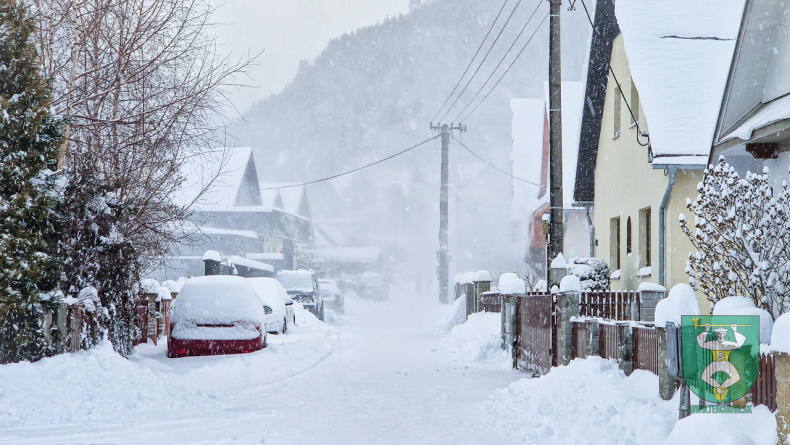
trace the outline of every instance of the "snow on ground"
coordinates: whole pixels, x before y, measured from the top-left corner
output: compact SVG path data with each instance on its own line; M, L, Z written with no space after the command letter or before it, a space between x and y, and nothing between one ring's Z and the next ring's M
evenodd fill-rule
M502 349L501 322L501 317L499 313L488 313L482 312L470 315L465 323L453 327L449 334L445 339L443 345L450 352L457 357L457 361L468 363L501 363L506 369L511 366L507 353Z
M123 443L412 444L616 443L621 444L696 443L714 439L723 444L773 444L776 440L774 415L761 406L751 414L696 414L677 423L678 400L662 401L657 394L658 377L642 370L625 377L614 362L594 357L557 368L541 378L531 378L509 368L508 359L499 349L499 314L474 314L463 324L463 301L441 306L435 297L394 290L390 301L370 302L348 294L346 315L331 315L329 327L298 306L297 323L286 335L269 335L269 347L253 354L166 359L164 345L141 345L128 361L116 355L107 343L89 352L64 355L40 361L0 366L0 443Z

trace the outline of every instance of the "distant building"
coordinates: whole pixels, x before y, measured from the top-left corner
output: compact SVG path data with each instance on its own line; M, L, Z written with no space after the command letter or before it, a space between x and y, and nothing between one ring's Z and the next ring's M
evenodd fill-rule
M549 152L548 91L544 99L511 99L513 150L511 156L514 176L521 178L513 180L512 227L513 239L524 247L524 259L528 270L524 272L544 276L546 268L546 239L542 227L542 216L549 213ZM573 199L580 130L583 86L581 82L562 82L563 203L565 224L564 256L568 258L589 256L589 227L585 207L576 204Z
M182 167L183 186L174 198L180 204L189 206L193 211L193 220L182 230L190 237L189 241L177 246L160 273L164 277L203 275L203 253L207 250L217 250L224 259L231 256L237 256L270 264L276 269L292 269L296 267L299 251L304 250L312 243L314 237L308 201L304 187L287 184L272 185L260 183L251 149L247 147L217 150L202 156L191 159Z

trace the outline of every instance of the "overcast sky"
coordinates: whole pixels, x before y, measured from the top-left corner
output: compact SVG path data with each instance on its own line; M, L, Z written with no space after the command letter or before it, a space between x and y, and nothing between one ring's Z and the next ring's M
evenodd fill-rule
M251 79L245 80L255 87L232 92L231 99L240 112L244 112L256 101L279 91L291 81L296 72L300 60L304 59L312 61L326 45L330 39L361 27L375 24L378 20L408 12L410 0L211 0L216 9L214 19L217 37L221 50L237 56L265 51L258 59L258 65L250 69Z

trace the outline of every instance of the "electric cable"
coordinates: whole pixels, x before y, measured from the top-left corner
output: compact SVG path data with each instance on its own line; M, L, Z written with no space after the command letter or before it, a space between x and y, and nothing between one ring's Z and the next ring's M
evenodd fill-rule
M476 158L495 170L496 170L512 178L534 186L541 187L541 185L522 178L516 176L506 171L495 166L477 154L468 147L462 142L453 135L453 139L461 145L465 149Z
M440 135L437 135L389 156L376 161L354 169L341 173L319 179L296 184L292 184L274 187L261 188L261 190L272 190L298 187L323 182L350 174L367 168L384 162L406 153L440 137Z
M509 16L494 41L491 45L483 58L480 62L472 75L463 88L458 94L452 104L447 109L439 121L443 121L467 89L485 62L515 13L523 0L518 0L518 1L511 11Z
M456 118L456 120L462 115L463 115L488 84L512 50L515 45L532 20L535 14L543 3L543 0L538 0L535 8L530 16L501 59L497 65L480 88L461 111Z
M447 97L442 105L431 120L432 122L436 120L436 118L441 112L452 97L455 92L472 65L474 61L477 57L485 42L493 29L501 14L509 0L505 0L502 5L497 15L488 30L484 38L480 43L474 55L467 66L463 73L450 93Z
M637 143L642 146L650 147L651 151L650 138L649 134L643 133L639 126L639 123L635 116L629 103L625 96L618 79L610 64L609 63L608 70L614 79L621 97L624 102L637 129L636 136ZM593 21L591 17L585 1L581 0L585 13L592 28L593 32L597 32ZM647 138L647 143L643 144L638 137L641 135Z
M502 75L497 81L494 85L478 104L461 120L454 119L459 122L463 122L471 116L478 108L489 96L496 88L522 54L534 37L549 15L548 11L540 23L535 29L530 37L511 63Z

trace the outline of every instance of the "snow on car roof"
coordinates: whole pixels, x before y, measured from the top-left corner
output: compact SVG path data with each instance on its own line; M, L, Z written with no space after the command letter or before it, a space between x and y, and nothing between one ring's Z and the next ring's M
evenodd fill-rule
M313 290L312 272L304 270L288 271L290 270L282 270L277 273L276 278L283 286L287 290L293 291L294 290L309 292Z
M281 283L273 278L266 278L261 277L257 278L250 278L248 279L255 289L260 299L266 304L273 308L275 306L280 307L282 311L284 311L285 301L290 299Z
M260 322L265 316L263 309L254 287L247 279L236 276L206 276L190 278L182 287L178 297L171 308L171 320L176 323L183 322L204 323L209 324L229 323L237 321L249 321Z

